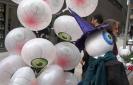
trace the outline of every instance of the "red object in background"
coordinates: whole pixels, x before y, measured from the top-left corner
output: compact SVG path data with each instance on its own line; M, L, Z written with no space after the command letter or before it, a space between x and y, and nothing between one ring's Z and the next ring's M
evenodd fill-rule
M133 71L133 65L131 65L126 68L130 71Z

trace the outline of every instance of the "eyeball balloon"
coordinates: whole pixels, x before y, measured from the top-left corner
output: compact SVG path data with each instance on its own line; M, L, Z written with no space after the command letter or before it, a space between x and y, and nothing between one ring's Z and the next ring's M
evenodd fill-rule
M23 0L12 0L14 3L18 4Z
M121 56L126 56L130 55L131 52L130 51L129 46L125 46L127 47L125 48L124 49L123 46L119 47L118 52L118 54Z
M65 82L64 77L64 72L62 68L60 66L56 65L52 65L48 67L47 67L41 74L38 78L38 84L41 85L45 85L43 84L48 85L64 85Z
M107 52L112 50L113 48L113 41L112 37L108 32L104 31L98 31L92 34L90 34L85 42L85 48L87 52L89 55L94 57L105 54Z
M45 28L50 24L52 17L52 13L50 8L47 3L42 0L30 0L26 1L28 0L23 0L19 5L17 11L17 15L19 20L23 26L30 29L31 30L36 31L41 30Z
M52 64L55 59L55 48L53 44L49 41L45 39L41 38L35 38L37 39L33 39L27 42L22 49L21 56L22 54L23 59L27 65L37 68L42 68L46 65L48 64L48 65Z
M65 85L78 85L78 81L76 77L77 76L73 76L75 75L69 72L65 72Z
M55 20L54 24L54 28L53 26L55 32L57 36L63 40L68 41L75 41L80 38L83 33L78 24L74 18L74 17L66 15L64 15L59 17Z
M0 77L1 75L0 80L0 85L9 85L10 79L12 76L17 70L18 69L24 66L25 66L25 64L22 59L21 56L15 55L11 55L9 56L0 62Z
M59 43L55 45L56 49L56 53L57 57L55 61L56 64L60 66L65 70L70 70L77 66L80 61L81 57L81 55L77 47L74 45L68 42L63 42Z
M27 41L36 37L34 33L31 31L25 28L21 27L17 28L16 28L10 31L7 35L5 39L5 46L9 53L14 54L20 54L23 46Z
M19 69L13 74L13 75L10 81L10 85L32 85L32 81L35 80L35 75L33 71L30 67L23 67Z
M46 1L52 10L52 13L55 14L60 11L63 6L64 2L64 0L43 0Z
M66 0L66 3L69 8L76 12L76 13L82 17L85 17L89 15L94 12L98 4L98 0Z
M125 62L123 58L119 55L116 56L118 61L123 62L121 63L125 64Z

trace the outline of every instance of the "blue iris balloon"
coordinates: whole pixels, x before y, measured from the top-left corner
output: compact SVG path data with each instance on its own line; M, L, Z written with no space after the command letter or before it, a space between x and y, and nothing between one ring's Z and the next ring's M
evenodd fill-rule
M107 32L103 31L103 33L102 33L104 40L108 43L106 44L112 45L113 43L113 39L111 35Z

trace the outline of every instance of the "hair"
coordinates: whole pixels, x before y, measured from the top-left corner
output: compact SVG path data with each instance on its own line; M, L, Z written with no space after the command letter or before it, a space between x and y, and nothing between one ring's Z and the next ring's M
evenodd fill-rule
M101 14L97 14L92 17L92 18L98 20L96 21L100 24L103 23L103 16Z
M108 19L103 22L104 23L105 23L109 25L109 26L107 30L108 32L112 34L113 29L117 29L115 28L114 28L118 23L119 25L119 22L113 19ZM120 31L119 27L118 30L119 31ZM118 32L118 34L119 34L119 33Z
M107 19L102 23L105 23L109 25L108 30L107 28L107 32L108 32L112 35L114 43L114 45L113 50L112 50L114 55L117 55L118 53L118 51L116 43L117 39L115 35L113 34L113 30L114 28L119 22L113 19ZM119 29L118 28L118 30L119 30Z
M113 26L115 26L117 21L113 19L108 19L103 22L109 24L113 29Z

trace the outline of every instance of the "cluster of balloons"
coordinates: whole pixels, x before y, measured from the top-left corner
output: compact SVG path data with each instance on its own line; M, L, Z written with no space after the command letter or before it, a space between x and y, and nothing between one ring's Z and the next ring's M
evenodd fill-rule
M98 4L98 0L43 0L44 1L49 5L52 11L52 14L55 14L60 11L63 5L64 5L64 1L65 1L68 9L68 7L71 8L73 10L82 17L85 17L89 15L94 12ZM11 0L17 4L19 4L23 1L25 0ZM28 2L31 0L26 1Z
M18 4L19 4L18 7L17 12L18 18L22 25L27 28L34 31L37 31L45 29L51 22L52 18L52 15L57 14L60 10L61 12L62 7L64 6L64 2L66 2L66 9L70 8L74 11L79 15L82 17L85 17L90 15L96 9L98 2L98 0L11 0L14 2ZM60 16L55 20L54 25L54 27L53 27L57 36L62 39L66 41L74 41L78 39L83 33L80 28L76 21L73 17L69 16Z
M0 78L0 81L2 85L11 85L19 84L26 85L32 85L31 83L34 81L40 85L43 85L45 82L45 85L59 85L59 83L63 83L60 85L69 85L68 82L71 83L73 83L74 82L69 80L71 76L75 76L74 75L70 74L72 75L69 77L70 73L67 78L63 70L70 70L72 69L79 63L80 59L80 53L77 47L71 43L67 42L62 42L55 45L54 45L48 40L41 38L36 38L35 34L30 30L26 28L22 27L20 27L14 29L7 34L5 41L5 45L7 49L11 56L8 57L3 60L2 61L0 64L0 73L3 77ZM35 72L34 74L32 69L31 71L32 64L31 63L34 59L37 59L42 58L48 60L48 64L46 70L45 69L36 80L35 76ZM39 63L44 64L40 61L38 61L36 65L41 66L37 64ZM71 78L75 78L74 80L76 80L77 79L74 77ZM75 83L78 83L78 81L75 81ZM9 42L12 41L12 43ZM53 80L50 79L52 78ZM74 85L76 84L71 84Z
M0 75L4 77L1 77L0 80L0 85L17 85L15 84L22 85L61 85L70 85L69 82L72 85L77 85L78 82L76 78L73 74L69 73L65 74L64 70L70 70L77 66L80 61L81 57L80 51L78 49L75 45L69 42L62 42L55 45L53 45L53 43L46 39L40 38L36 38L35 34L30 30L26 28L22 27L18 27L20 28L16 28L9 32L5 40L5 45L7 49L10 54L9 56L0 62ZM40 69L41 67L41 72L40 70L37 77L36 75L36 71L34 71L34 67L36 69ZM12 41L12 43L9 42ZM71 81L74 80L76 81Z
M63 71L66 70L70 70L74 68L79 62L81 58L80 57L81 55L77 47L73 44L69 42L62 42L55 45L53 45L53 43L48 40L40 38L36 38L35 34L31 31L39 31L44 29L48 27L52 21L52 17L53 15L58 13L62 8L65 2L66 2L66 7L67 11L70 8L80 16L83 17L89 16L90 14L94 12L98 4L98 0L11 0L14 2L18 4L17 15L19 20L24 27L15 28L14 30L10 31L5 40L5 45L7 49L10 54L9 56L0 62L0 75L3 77L0 77L0 85L77 85L78 82L73 74L65 72ZM79 25L75 19L74 17L67 15L62 15L64 16L59 16L55 21L53 27L55 32L58 37L65 41L75 41L80 38L83 33ZM88 54L92 56L98 56L103 54L107 52L108 51L113 49L113 40L108 33L102 32L104 31L100 31L93 34L89 37L87 39L85 42L85 48ZM122 56L126 56L130 54L131 53L128 46L125 49L122 47L120 48L119 49L119 55ZM38 75L36 77L35 69L37 73L39 68L40 70ZM131 50L133 49L132 47Z
M62 42L55 45L53 45L53 43L48 40L41 38L36 38L35 34L31 31L37 31L45 29L51 23L52 17L53 15L57 13L61 10L63 6L65 1L66 1L67 7L65 8L70 8L73 10L82 17L88 16L89 15L95 10L97 6L98 0L45 0L11 0L14 2L18 4L17 15L19 20L24 27L19 27L14 29L8 33L5 39L5 46L10 55L6 58L0 62L0 75L3 77L0 77L0 85L77 85L78 81L74 75L68 72L64 72L64 70L70 70L76 67L80 61L81 57L80 51L78 49L75 45L69 42ZM54 23L54 27L53 27L58 37L66 41L76 41L83 33L80 28L78 24L74 18L71 16L65 15L57 18Z

